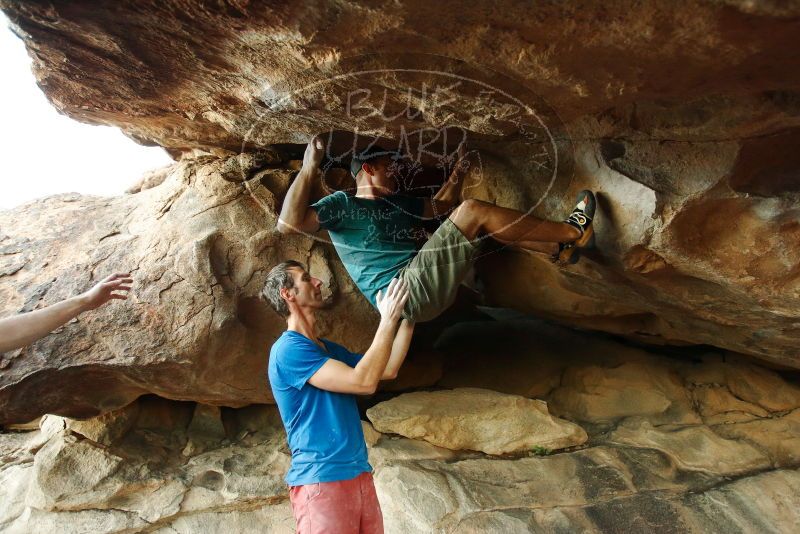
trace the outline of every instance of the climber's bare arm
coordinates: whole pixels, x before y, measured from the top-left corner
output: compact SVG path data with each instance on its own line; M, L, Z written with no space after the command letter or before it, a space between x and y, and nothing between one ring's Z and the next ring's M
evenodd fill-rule
M317 231L320 227L316 210L309 205L309 200L314 180L319 177L319 166L324 155L325 147L321 137L316 135L309 143L305 151L302 168L288 190L278 219L277 228L281 234L304 233L312 233Z
M42 309L6 318L0 320L0 353L19 348L27 345L41 338L85 311L97 308L113 299L125 300L132 281L129 273L118 273L105 278L85 293L65 300Z

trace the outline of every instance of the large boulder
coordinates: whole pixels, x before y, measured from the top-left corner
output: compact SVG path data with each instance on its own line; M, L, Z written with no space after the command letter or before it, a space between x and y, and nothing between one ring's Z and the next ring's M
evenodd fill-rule
M674 463L684 469L706 471L723 475L735 475L745 472L751 472L766 468L770 463L766 455L748 443L724 439L705 426L655 427L647 421L637 418L631 418L619 426L610 436L611 442L658 450L670 456Z
M788 531L796 524L800 483L796 442L800 435L796 411L783 417L710 427L695 425L654 425L644 419L627 419L610 432L591 426L589 445L542 455L529 451L512 457L441 448L421 440L377 433L368 426L368 451L388 533L436 532L635 531L645 524L681 531ZM213 532L294 532L294 522L283 477L289 465L289 452L276 406L255 405L235 410L145 396L129 407L81 422L51 415L42 418L40 430L0 433L0 524L7 532ZM203 451L188 447L203 437ZM102 444L79 432L103 437Z
M692 408L690 398L677 372L661 362L627 362L612 368L593 365L574 366L566 370L562 376L561 386L551 393L551 406L556 414L578 420L599 423L607 422L630 416L647 416L654 421L665 422L694 423L700 421Z
M43 3L3 0L0 4L31 53L37 80L54 107L82 122L120 126L132 139L165 147L177 158L209 154L227 161L219 176L241 181L231 155L306 142L311 133L338 130L373 135L413 149L424 167L422 188L439 184L453 147L439 146L447 126L459 133L444 144L467 138L481 154L466 195L558 220L566 216L576 192L587 187L600 192L596 231L599 249L572 268L558 267L539 255L504 250L484 257L479 270L486 301L578 326L620 334L648 342L714 345L798 368L799 225L797 220L800 69L793 43L800 27L798 6L766 1L687 2L678 9L670 2L558 3L465 5L455 11L436 3L373 4L320 2L313 5L222 4L193 9L176 0L97 4L88 0ZM198 221L226 219L222 214L239 202L227 197ZM11 277L24 263L12 255L0 271ZM330 154L340 165L349 162L349 144ZM135 380L116 385L129 398L138 387ZM82 200L72 207L84 206L91 219L97 201ZM198 299L201 319L212 312L207 299ZM157 209L135 214L143 221L159 216ZM83 229L66 229L72 242ZM187 231L200 231L194 220Z
M141 394L152 393L178 400L202 400L208 404L241 406L272 401L266 374L269 347L287 324L258 297L270 267L287 258L303 261L324 284L323 290L333 309L322 314L319 326L324 335L357 351L367 349L376 315L369 304L356 292L341 264L330 260L325 242L306 236L280 239L276 229L275 197L286 190L271 191L257 177L241 183L224 180L226 160L207 158L176 163L163 184L134 195L108 199L68 195L52 197L0 213L3 276L0 281L3 312L28 311L54 303L83 291L110 272L131 272L134 282L130 300L115 302L81 316L28 347L0 355L0 423L26 422L48 412L80 418L123 407ZM339 318L346 308L349 320L364 327L354 330Z
M379 432L389 432L412 438L422 439L440 447L457 450L463 449L481 451L490 454L525 453L534 450L555 450L583 444L587 438L585 431L577 425L550 415L545 402L476 388L461 388L443 391L407 393L376 405L367 411L367 416Z
M228 421L232 436L224 443L217 442L207 451L186 456L186 446L197 433L197 415L192 419L185 415L204 413L215 408L148 397L136 402L133 407L84 422L83 428L110 437L102 445L74 431L76 422L53 416L41 431L17 435L16 446L8 439L15 434L0 434L0 449L6 460L0 467L0 523L7 532L135 532L160 529L172 532L207 532L227 529L236 532L260 531L279 533L294 532L294 522L288 502L287 488L283 480L289 459L282 433L277 427L264 428L262 422L278 415L275 407L246 408L232 415ZM251 434L245 430L255 425L262 427L261 433Z
M349 77L336 78L347 58L378 53L445 55L478 67L486 80L502 87L503 75L520 80L568 119L602 113L607 122L626 119L665 135L671 130L669 105L688 106L709 95L746 95L773 90L791 91L800 87L796 56L788 45L797 33L799 8L770 2L689 2L677 13L670 1L641 3L619 0L610 6L548 3L531 6L504 2L493 6L465 5L454 11L442 5L419 2L373 6L362 3L301 5L240 4L191 10L177 0L114 3L101 9L89 0L43 4L3 0L2 7L34 55L37 79L57 109L81 121L119 125L138 139L177 150L192 148L227 148L238 151L257 123L271 142L295 142L322 124L337 122L351 129L374 127L375 113L364 113L367 103L360 100L347 121L336 89L350 88ZM503 132L507 108L490 115L492 99L464 99L454 86L436 109L422 97L407 122L423 126L444 118L487 131ZM700 121L719 128L739 126L733 116L697 114L679 126L685 135ZM405 110L403 89L388 92L382 111L386 115ZM364 57L362 65L379 68L427 68L436 58L431 56L427 65L416 65L400 58L395 65ZM639 160L675 146L641 148ZM708 112L725 108L725 99L705 102ZM656 167L649 174L657 182L670 172ZM641 103L633 116L620 117L632 102ZM685 168L696 163L688 157L676 162ZM391 89L392 73L385 73L385 86ZM383 83L371 87L382 98ZM773 95L773 105L779 108L781 95ZM770 126L768 117L761 116L760 126Z

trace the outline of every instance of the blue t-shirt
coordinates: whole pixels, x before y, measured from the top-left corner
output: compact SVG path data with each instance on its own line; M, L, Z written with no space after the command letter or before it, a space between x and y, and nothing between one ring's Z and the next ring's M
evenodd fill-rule
M354 367L362 357L333 342L323 339L327 352L299 332L286 330L271 347L268 369L269 380L287 435L288 444L291 452L291 466L285 480L291 486L352 479L361 473L373 470L368 462L366 446L355 396L351 394L336 393L316 388L307 382L330 357Z
M420 246L427 238L423 224L424 199L401 195L395 195L374 199L359 198L339 191L323 198L311 206L316 209L321 228L327 230L343 264L356 285L372 304L376 305L375 297L378 291L384 289L395 275L416 255Z

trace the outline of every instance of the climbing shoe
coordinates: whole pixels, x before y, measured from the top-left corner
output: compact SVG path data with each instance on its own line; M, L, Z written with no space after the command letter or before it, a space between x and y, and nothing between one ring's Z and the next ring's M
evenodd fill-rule
M554 261L562 265L573 264L579 260L581 251L583 249L593 248L595 243L593 227L592 222L594 217L596 205L596 200L594 194L588 190L582 190L577 197L576 206L564 222L578 229L581 233L580 237L574 241L570 242L559 243L559 252L553 257Z

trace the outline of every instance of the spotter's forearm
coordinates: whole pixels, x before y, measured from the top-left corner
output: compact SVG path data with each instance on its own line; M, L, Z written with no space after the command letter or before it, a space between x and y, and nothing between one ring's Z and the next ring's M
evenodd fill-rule
M381 380L388 380L396 378L397 374L403 363L407 355L412 338L415 324L403 318L398 329L393 342L390 356Z
M19 348L30 344L51 332L60 326L74 318L87 309L87 304L84 296L77 296L65 300L42 309L5 318L0 321L0 353Z

